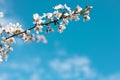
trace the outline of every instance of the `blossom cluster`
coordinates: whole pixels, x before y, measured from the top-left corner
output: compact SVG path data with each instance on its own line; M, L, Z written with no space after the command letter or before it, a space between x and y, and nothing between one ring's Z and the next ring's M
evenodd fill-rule
M83 10L79 5L72 11L70 7L68 7L65 3L64 5L60 4L54 7L54 12L50 13L45 13L41 16L37 13L33 14L33 20L34 20L33 22L34 26L27 29L26 30L21 27L23 26L18 23L15 24L11 23L7 24L9 25L3 26L3 24L0 28L0 38L1 36L0 41L1 39L0 46L0 63L4 60L6 61L8 57L8 53L9 51L13 51L12 43L13 44L17 43L15 38L17 37L21 38L24 42L30 42L35 41L39 42L42 41L43 43L47 43L47 41L44 35L41 35L41 33L42 33L44 29L42 28L46 27L45 33L47 33L47 34L51 32L54 32L55 31L53 27L51 26L55 26L59 27L57 29L59 33L61 33L66 29L66 25L68 25L69 21L73 20L77 21L80 20L79 16L81 15L83 16L83 20L85 21L89 21L90 19L89 15L90 13L90 8L91 10L92 6L86 6L85 10L84 8ZM1 11L0 13L0 17L3 17L4 14Z

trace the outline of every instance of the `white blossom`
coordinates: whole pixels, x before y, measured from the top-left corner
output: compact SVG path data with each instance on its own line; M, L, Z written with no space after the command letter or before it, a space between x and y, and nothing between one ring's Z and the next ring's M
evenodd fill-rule
M1 43L6 44L7 41L5 37L2 37Z
M82 10L82 8L78 5L77 4L76 11L77 12L83 11Z
M59 9L63 9L65 7L61 4L58 5L53 8L57 10Z
M10 43L11 44L16 43L15 39L12 37L8 39L7 38L8 43Z
M28 38L26 34L22 34L22 39L25 41L23 42L28 42Z
M54 13L48 13L46 14L45 12L43 16L49 19L52 18L53 14Z
M23 31L22 26L23 25L21 25L17 22L16 24L10 23L6 26L2 28L4 29L2 30L6 30L4 31L9 35L11 35L22 32Z
M60 23L63 25L67 25L69 23L68 19L62 19L64 20Z
M67 13L65 13L64 16L69 16L69 14Z
M69 7L65 4L64 6L67 11L71 12L71 8Z
M92 6L86 6L86 9L84 10L88 11L94 7Z
M38 13L34 13L36 14L33 14L33 18L36 22L37 19L38 21L40 17Z
M53 13L58 20L61 16L63 14L58 11L56 11Z
M71 8L69 7L65 4L64 5L60 4L58 5L54 7L55 11L54 12L44 13L43 16L41 16L37 13L33 14L33 20L34 20L33 22L34 26L27 29L23 29L22 26L23 25L19 25L21 24L17 22L16 24L12 23L8 23L10 24L3 26L4 25L0 25L0 38L1 36L0 41L1 39L0 44L0 63L7 60L9 51L13 51L13 49L12 45L16 43L16 37L22 38L21 39L25 42L34 42L32 41L47 43L47 40L45 36L40 33L41 32L44 30L43 27L46 27L46 33L54 32L54 30L57 30L52 27L54 26L58 26L58 28L57 28L59 33L61 33L66 29L66 25L68 25L69 21L72 20L78 21L80 19L79 17L81 13L83 17L84 22L85 21L89 21L90 19L90 9L94 7L90 6L85 6L87 7L83 10L79 5L74 9L76 10L71 11ZM2 12L0 12L0 17L3 17L4 15L4 13ZM33 34L33 31L30 30L33 30L33 28L36 33L37 34Z
M32 35L30 36L28 36L28 41L31 42L35 40L34 36Z
M13 51L13 48L9 45L5 45L5 48L9 51Z
M41 33L42 31L43 26L39 25L38 25L33 29L35 30L38 35L40 31Z
M38 42L42 41L43 43L47 43L47 40L44 35L37 35L36 38L37 43Z
M70 16L70 20L75 20L76 21L80 20L79 16L76 14L71 13Z
M41 39L43 43L47 43L47 40L43 34L41 37Z
M30 34L30 30L26 30L26 34Z
M58 29L58 32L62 33L66 28L66 26L64 25L60 25Z
M89 15L84 15L84 21L89 21L90 19Z
M40 24L44 23L44 20L42 20L42 16L41 18L38 13L34 13L36 14L33 14L33 18L34 20L33 24Z
M84 11L86 12L83 14L88 15L90 14L90 11Z

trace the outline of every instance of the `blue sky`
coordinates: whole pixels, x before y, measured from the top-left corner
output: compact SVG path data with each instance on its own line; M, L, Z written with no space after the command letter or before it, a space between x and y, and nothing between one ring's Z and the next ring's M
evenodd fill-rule
M55 5L62 4L66 4L72 8L73 9L78 5L84 7L87 5L91 5L95 8L92 9L91 20L88 22L83 22L82 18L80 21L74 22L76 21L71 21L68 25L66 30L61 34L57 32L52 33L46 36L48 40L48 44L37 43L33 42L33 43L24 43L20 41L15 45L14 46L14 51L10 52L9 56L8 61L3 63L0 67L0 80L14 80L12 79L21 80L120 80L120 63L119 65L120 57L120 24L119 20L120 16L119 5L120 1L118 0L98 0L100 1L92 0L38 0L13 0L9 1L5 0L0 0L0 11L1 11L5 12L5 16L4 21L8 22L10 21L15 22L19 22L24 26L22 27L27 28L33 26L32 21L33 23L32 15L37 12L41 15L48 12L53 12L53 8Z

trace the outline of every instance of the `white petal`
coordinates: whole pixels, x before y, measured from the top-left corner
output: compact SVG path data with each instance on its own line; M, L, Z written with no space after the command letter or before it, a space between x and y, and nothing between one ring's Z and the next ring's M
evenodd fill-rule
M70 10L70 6L69 8L66 4L64 6L66 10L67 8L68 12Z
M62 4L60 4L54 7L55 10L56 8L56 10L64 8Z
M79 5L76 7L78 10L78 12L82 11L82 9Z
M34 13L36 14L33 14L33 19L36 20L40 18L38 13Z

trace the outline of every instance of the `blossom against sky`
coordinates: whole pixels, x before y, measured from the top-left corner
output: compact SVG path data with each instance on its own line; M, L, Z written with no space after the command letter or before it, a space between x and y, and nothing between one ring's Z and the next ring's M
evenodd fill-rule
M42 15L43 13L52 12L55 5L62 4L66 4L72 8L73 10L76 6L77 5L82 5L80 6L84 7L87 5L91 5L94 7L92 11L91 18L92 19L88 22L84 22L81 20L77 22L72 22L68 25L66 30L61 34L57 33L57 32L46 35L48 42L47 44L37 43L27 43L18 45L18 44L14 45L14 51L10 53L8 61L3 63L0 67L0 79L3 80L11 80L15 79L20 80L27 80L25 79L32 80L52 80L56 79L71 80L76 80L81 78L80 74L81 75L86 78L82 79L89 80L119 80L120 70L120 63L119 65L120 57L120 29L119 16L120 12L119 9L120 5L118 0L102 0L98 1L92 0L94 1L87 0L83 1L77 0L43 0L45 1L37 0L13 0L9 3L5 0L4 0L5 4L9 4L10 7L4 6L2 3L2 7L0 4L1 9L0 11L5 10L6 11L4 16L5 16L7 20L7 17L14 17L16 22L20 21L20 25L21 23L25 29L26 28L33 26L32 21L33 23L32 17L33 13L38 13ZM79 64L83 62L82 72L75 72L75 68L77 68L82 64ZM78 77L74 77L75 75L72 76L72 78L68 76L71 75L74 71ZM75 67L75 65L73 61L77 62L76 59L78 60L78 67ZM89 75L87 76L89 77L83 76L88 74L89 73L93 73L93 75ZM58 68L62 69L64 71L60 72ZM63 74L67 75L65 76L61 75ZM85 60L86 61L81 61L81 60ZM18 42L20 43L19 39ZM55 66L52 65L55 64ZM10 15L9 13L10 10ZM88 72L83 72L86 71Z
M55 11L52 13L45 13L43 14L45 15L41 16L37 13L33 14L33 20L34 20L33 22L34 26L24 30L22 27L23 26L18 23L20 22L18 22L15 24L14 25L11 21L8 25L4 25L2 21L1 23L0 34L1 39L0 58L0 63L2 63L4 59L6 62L8 57L9 51L13 51L13 49L12 45L16 43L16 38L14 37L20 38L25 42L40 42L42 41L43 43L47 43L47 42L46 38L42 35L41 34L43 31L43 27L46 27L45 33L48 34L55 31L55 29L51 26L53 26L52 23L53 25L58 27L57 31L60 33L61 33L65 30L67 25L68 25L69 21L72 20L77 21L81 19L79 18L82 14L83 18L84 21L89 21L90 19L90 10L94 7L90 6L85 6L87 7L83 10L78 4L77 7L72 11L70 10L70 6L69 8L65 3L64 5L60 4L54 7L54 9ZM1 14L1 18L2 18L4 14L2 11ZM34 29L34 31L32 34L32 30Z

